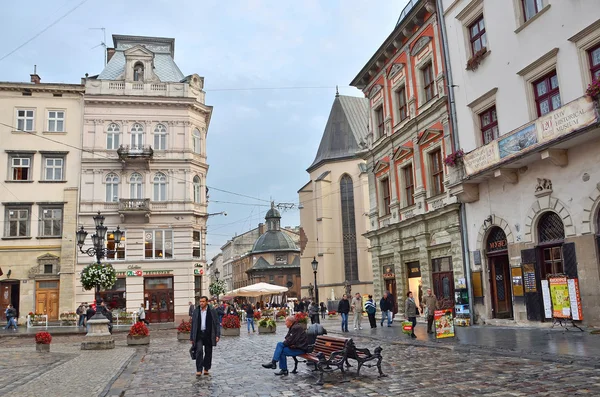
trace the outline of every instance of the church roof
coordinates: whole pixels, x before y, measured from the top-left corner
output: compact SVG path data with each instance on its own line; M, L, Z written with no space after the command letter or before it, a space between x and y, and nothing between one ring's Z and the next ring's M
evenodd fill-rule
M281 230L268 230L256 240L252 250L252 253L281 251L300 251L291 237Z
M293 261L289 264L285 264L281 263L271 264L267 261L261 256L249 270L251 271L256 270L266 270L279 269L300 268L300 260L299 256L296 256Z
M364 98L340 95L336 95L330 113L319 147L317 154L312 164L307 170L308 171L315 168L324 162L352 158L361 149L360 144L366 140L368 121L368 110L369 104L368 99Z

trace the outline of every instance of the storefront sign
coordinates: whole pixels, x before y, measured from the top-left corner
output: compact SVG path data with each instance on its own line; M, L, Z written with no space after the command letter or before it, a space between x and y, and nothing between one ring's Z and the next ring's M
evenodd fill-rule
M394 265L384 265L383 268L383 278L386 279L394 279L395 277L394 269Z
M455 337L452 310L436 310L434 313L435 328L436 334L436 338L446 338Z
M408 274L408 278L410 278L421 277L420 264L418 261L414 261L416 262L411 262L407 263Z
M142 270L128 270L126 273L127 276L130 277L140 277L143 275Z
M555 318L571 318L571 312L569 294L567 279L566 277L549 277L549 283L552 306L552 316Z
M550 293L549 285L548 280L541 280L542 295L543 301L544 310L545 318L548 319L552 318L552 311Z
M512 283L513 289L513 296L524 296L523 287L522 269L519 267L514 267L512 268L511 269Z
M501 240L488 242L488 252L503 250L507 249L507 242L506 238Z
M523 274L523 281L525 292L528 293L537 292L536 277L535 272L535 268L534 264L522 264Z
M152 270L148 271L144 271L144 275L169 275L174 271L172 270Z
M141 269L141 266L137 265L130 265L126 268L130 270L134 270Z
M115 273L117 277L122 276L126 276L126 273L128 272L122 271L116 271Z
M583 320L583 316L582 309L580 292L578 283L578 279L568 279L568 284L570 303L572 318L574 320L579 321Z
M194 275L204 275L204 270L202 269L194 269Z

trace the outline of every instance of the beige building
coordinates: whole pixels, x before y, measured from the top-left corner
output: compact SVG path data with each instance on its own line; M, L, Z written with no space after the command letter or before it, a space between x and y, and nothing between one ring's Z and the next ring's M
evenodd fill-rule
M202 286L202 272L206 269L205 240L207 212L206 181L208 166L206 159L206 136L213 108L205 104L204 79L196 74L184 75L174 62L174 39L166 38L113 35L114 47L107 50L108 63L100 75L87 77L85 85L85 101L80 212L79 222L91 233L94 224L92 218L99 211L106 217L105 224L111 232L118 226L125 232L124 242L117 248L110 232L106 240L107 248L113 251L106 260L116 268L119 278L111 291L104 291L102 295L112 308L133 311L144 303L147 319L152 322L169 322L188 317L188 301L193 301L198 286ZM84 291L79 285L76 289L76 302L93 300L93 291ZM94 259L80 253L77 266L78 273Z
M315 159L307 170L311 180L299 190L301 233L300 246L303 250L301 254L301 277L302 283L301 296L309 297L309 285L314 285L314 275L311 263L315 257L318 262L317 285L319 289L319 300L323 302L341 299L346 281L351 284L352 293L373 294L373 275L368 241L363 235L368 229L368 180L366 164L357 154L366 141L368 118L368 100L363 98L336 95Z
M0 132L2 137L0 147L0 162L3 172L0 190L0 223L2 227L0 245L0 268L4 274L0 279L0 302L3 320L5 306L11 302L18 311L19 321L23 322L29 312L47 315L50 322L58 320L61 313L74 312L77 306L74 300L75 276L75 260L77 212L80 173L81 143L83 100L83 85L42 83L38 74L31 75L31 83L0 83Z
M585 325L600 326L600 258L597 245L600 232L600 129L597 103L584 94L592 79L600 79L600 9L597 1L523 0L504 1L488 0L461 1L443 0L444 14L447 27L460 145L466 154L462 163L450 170L449 191L466 206L467 247L471 252L470 264L475 302L475 318L481 322L496 324L551 324L554 318L582 320ZM550 298L554 291L552 275L563 274L568 278L569 300L559 308Z

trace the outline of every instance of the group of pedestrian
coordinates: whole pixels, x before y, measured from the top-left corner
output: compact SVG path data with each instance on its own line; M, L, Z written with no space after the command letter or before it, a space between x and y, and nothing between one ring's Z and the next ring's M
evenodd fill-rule
M17 312L13 305L12 304L8 304L6 309L5 310L5 315L7 322L6 326L3 328L8 330L9 329L13 328L13 330L17 331Z

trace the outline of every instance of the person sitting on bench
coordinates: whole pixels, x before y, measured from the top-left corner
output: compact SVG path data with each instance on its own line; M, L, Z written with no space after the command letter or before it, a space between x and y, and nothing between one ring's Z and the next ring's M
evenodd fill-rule
M277 369L277 362L279 362L280 371L274 374L277 375L288 376L287 361L287 356L298 356L307 352L308 348L308 337L303 327L298 324L294 316L288 316L285 321L286 326L289 330L283 342L278 342L276 346L272 361L269 363L261 365L265 368L272 369Z

